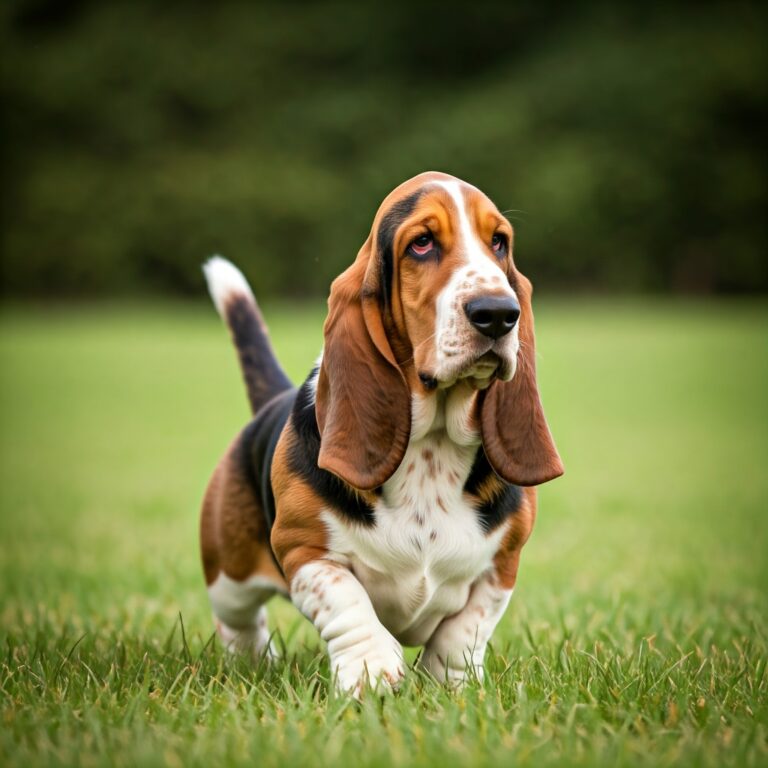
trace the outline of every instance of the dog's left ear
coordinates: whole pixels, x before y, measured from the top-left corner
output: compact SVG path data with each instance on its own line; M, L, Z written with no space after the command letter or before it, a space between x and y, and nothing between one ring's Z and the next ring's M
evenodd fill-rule
M519 336L520 344L515 375L510 382L495 381L488 389L480 392L480 417L482 441L486 455L492 467L504 480L515 485L530 486L541 484L562 475L564 468L545 418L536 382L534 329L531 302L532 287L530 281L512 266L510 280L517 293L521 311L519 322Z

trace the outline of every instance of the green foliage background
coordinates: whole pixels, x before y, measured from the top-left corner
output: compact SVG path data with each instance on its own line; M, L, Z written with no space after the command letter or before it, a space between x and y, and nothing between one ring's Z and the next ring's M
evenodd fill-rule
M425 169L455 173L487 191L517 227L518 263L535 279L563 289L763 291L768 287L765 210L767 180L761 139L766 128L766 5L751 3L604 5L600 3L345 4L111 3L11 0L0 9L3 108L2 291L7 296L200 292L199 263L219 250L245 268L260 294L319 295L357 252L380 200L395 184Z

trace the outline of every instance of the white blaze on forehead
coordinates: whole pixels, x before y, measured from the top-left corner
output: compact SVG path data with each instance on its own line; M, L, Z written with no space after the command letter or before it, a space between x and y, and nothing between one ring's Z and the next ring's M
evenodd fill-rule
M458 218L459 239L461 244L466 265L464 269L458 271L457 274L472 270L502 287L506 286L511 294L504 271L490 259L484 249L484 244L479 240L470 223L466 207L466 203L459 182L445 182L441 181L435 183L448 192L456 207Z

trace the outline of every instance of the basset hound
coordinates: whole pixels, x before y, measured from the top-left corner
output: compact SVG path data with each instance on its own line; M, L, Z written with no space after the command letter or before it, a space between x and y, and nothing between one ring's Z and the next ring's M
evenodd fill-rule
M405 674L402 646L424 645L418 663L440 681L457 684L474 675L482 679L484 651L514 589L521 550L531 532L536 513L536 486L562 474L563 467L544 416L536 382L531 284L513 264L511 226L482 191L447 174L428 172L406 181L386 197L353 264L332 282L321 357L303 384L295 390L274 356L254 297L243 275L230 263L216 256L203 267L214 302L229 327L238 353L254 417L226 451L211 479L202 507L201 534L202 562L218 633L226 647L256 654L272 652L264 604L275 593L284 594L313 623L325 641L337 687L358 696L366 684L395 687Z

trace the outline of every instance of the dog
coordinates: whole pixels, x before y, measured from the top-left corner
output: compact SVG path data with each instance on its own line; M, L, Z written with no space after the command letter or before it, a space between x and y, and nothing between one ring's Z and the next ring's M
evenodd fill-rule
M536 383L531 284L512 262L513 227L480 190L448 174L428 171L403 183L386 197L354 262L332 282L321 357L299 389L294 388L276 359L250 287L236 266L217 256L203 267L214 303L229 328L239 356L253 417L218 463L204 497L201 520L202 562L217 631L227 649L273 655L264 604L276 592L288 597L315 626L326 644L337 689L359 696L366 685L395 688L406 674L402 646L425 646L417 663L438 680L454 685L483 676L483 653L515 587L520 554L536 520L537 486L562 474L563 467L544 415Z

